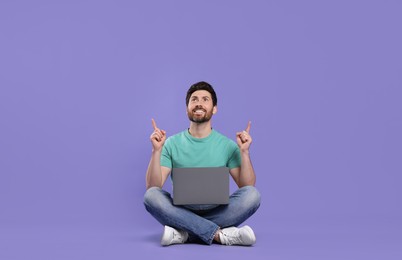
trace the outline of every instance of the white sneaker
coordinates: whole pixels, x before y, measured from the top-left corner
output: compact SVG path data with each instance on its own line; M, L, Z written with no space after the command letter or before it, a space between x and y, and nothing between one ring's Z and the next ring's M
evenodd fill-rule
M174 244L181 244L186 242L188 238L188 233L185 231L180 231L173 228L169 226L165 226L161 241L161 245L164 246L166 246Z
M255 243L256 239L255 235L253 231L250 227L246 225L245 227L239 228L233 227L222 229L219 235L222 244L229 245L240 245L249 246Z

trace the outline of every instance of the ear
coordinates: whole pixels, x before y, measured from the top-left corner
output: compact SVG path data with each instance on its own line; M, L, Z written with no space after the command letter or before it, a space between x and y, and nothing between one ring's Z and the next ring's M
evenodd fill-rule
M214 114L217 113L218 109L216 105L215 107L214 105L212 113Z

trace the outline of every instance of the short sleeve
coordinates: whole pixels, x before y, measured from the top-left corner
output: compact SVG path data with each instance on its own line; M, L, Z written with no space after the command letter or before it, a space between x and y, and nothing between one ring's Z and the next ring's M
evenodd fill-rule
M233 142L231 142L230 144L231 150L230 148L231 154L228 161L227 168L228 166L230 170L231 169L236 168L241 166L241 159L240 150L238 146Z
M172 150L170 148L170 141L171 140L167 139L162 149L161 160L160 162L161 166L166 166L164 167L172 168L172 163L171 152L168 151Z

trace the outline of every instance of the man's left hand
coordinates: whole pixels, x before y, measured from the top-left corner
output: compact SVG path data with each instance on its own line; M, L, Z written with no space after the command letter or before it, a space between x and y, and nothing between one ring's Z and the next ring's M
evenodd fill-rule
M252 142L252 139L249 133L250 133L251 121L249 121L247 127L244 131L236 133L236 137L237 143L241 151L248 151L250 146Z

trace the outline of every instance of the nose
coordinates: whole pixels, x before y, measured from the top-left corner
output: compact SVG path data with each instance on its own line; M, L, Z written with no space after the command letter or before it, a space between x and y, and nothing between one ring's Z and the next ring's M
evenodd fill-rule
M197 105L199 104L195 105L194 109L196 110L199 109L205 110L205 108L201 105Z

